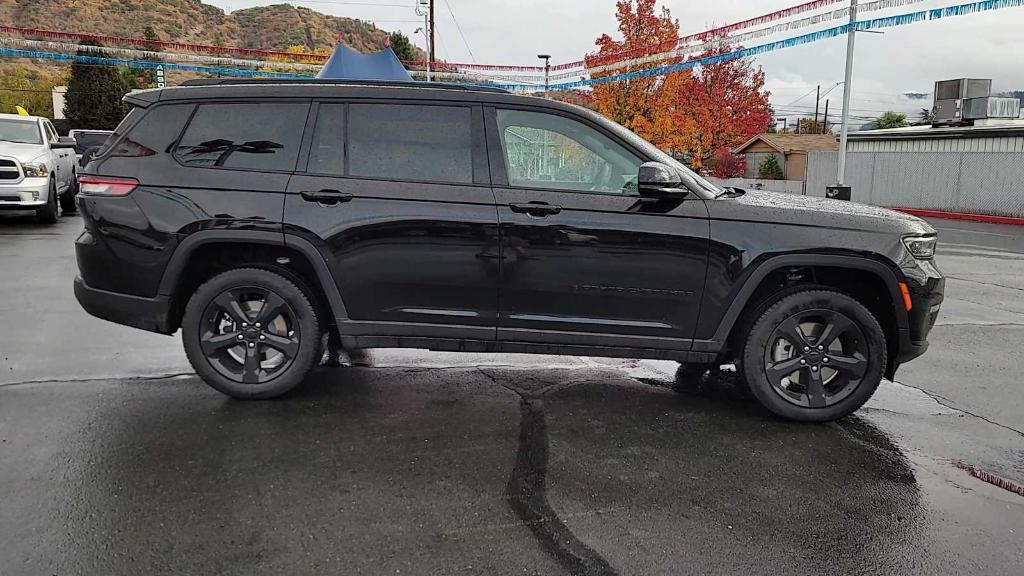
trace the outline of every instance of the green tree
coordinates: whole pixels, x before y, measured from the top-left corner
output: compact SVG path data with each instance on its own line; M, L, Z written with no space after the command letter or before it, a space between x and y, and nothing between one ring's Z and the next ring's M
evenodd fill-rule
M930 108L921 108L919 113L918 118L914 125L928 125L932 123L934 119L934 114Z
M416 60L417 58L414 47L409 38L399 31L391 32L390 39L390 45L399 60Z
M64 112L71 128L112 129L122 120L127 111L122 99L129 89L125 79L116 67L86 64L75 62L72 66L64 108ZM77 55L92 56L99 55L84 49L79 51Z
M892 111L888 111L873 121L871 125L873 129L884 129L905 127L909 125L907 121L907 115L902 113L897 113Z
M121 67L119 70L126 83L129 90L142 89L147 89L156 87L156 70L151 68L141 68ZM148 40L159 40L159 37L152 25L148 25L144 28L142 36ZM159 49L151 47L145 48L150 51L159 51Z
M15 106L21 106L33 115L53 117L52 98L52 87L63 84L64 80L61 74L49 71L43 67L12 64L0 68L0 113L12 114L16 112Z
M782 168L774 154L769 154L758 166L758 177L764 179L784 179L784 174Z

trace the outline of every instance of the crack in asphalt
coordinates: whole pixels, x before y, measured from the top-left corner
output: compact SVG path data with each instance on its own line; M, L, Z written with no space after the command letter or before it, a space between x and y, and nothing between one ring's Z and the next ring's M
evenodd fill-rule
M175 378L185 376L194 376L195 372L183 372L179 373L173 373L151 376L114 376L83 378L63 379L41 379L4 383L0 383L0 388L36 384L86 383L104 381L151 381Z
M1020 291L1024 291L1024 288L1009 286L1003 284L992 282L985 282L978 280L965 278L954 276L947 275L946 277L960 281L970 282L973 283L1010 289Z
M934 327L951 327L964 326L987 327L1019 327L1024 326L1024 323L1017 323L1009 322L995 323L964 322L960 323L936 323Z
M506 487L506 496L510 507L535 536L544 550L549 554L572 576L614 576L618 573L600 554L582 542L565 524L549 504L546 494L546 477L548 461L549 445L543 396L551 392L574 386L580 382L555 383L536 391L528 391L500 381L481 367L476 367L479 372L496 384L505 388L519 396L521 409L519 444L514 467Z
M987 417L955 405L955 402L941 395L929 391L917 386L900 381L899 384L918 390L931 398L939 404L947 408L959 411L988 423L1015 433L1024 437L1024 431L1019 430L1011 426L1000 423Z

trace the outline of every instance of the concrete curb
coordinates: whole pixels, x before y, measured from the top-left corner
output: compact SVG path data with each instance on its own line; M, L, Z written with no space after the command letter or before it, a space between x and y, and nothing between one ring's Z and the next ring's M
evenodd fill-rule
M943 211L911 208L893 207L891 209L912 215L922 217L958 220L966 220L990 223L1024 226L1024 217L1015 217L965 213Z

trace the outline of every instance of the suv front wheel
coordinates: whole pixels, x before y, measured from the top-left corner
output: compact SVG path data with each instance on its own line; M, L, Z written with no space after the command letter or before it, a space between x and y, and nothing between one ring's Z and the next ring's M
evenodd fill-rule
M248 399L266 399L282 395L298 385L319 359L321 334L318 316L309 296L285 277L263 269L241 268L218 274L199 287L188 302L182 322L183 342L189 360L199 376L210 386L232 397Z
M770 306L755 322L747 338L743 352L744 375L750 391L766 408L777 415L794 420L816 422L835 420L854 412L868 400L879 384L886 364L886 340L882 328L869 310L849 296L828 290L806 290L785 296Z

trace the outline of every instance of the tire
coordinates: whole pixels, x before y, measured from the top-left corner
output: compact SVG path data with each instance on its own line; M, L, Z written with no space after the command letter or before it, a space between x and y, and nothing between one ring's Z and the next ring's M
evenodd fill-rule
M36 210L36 216L40 223L47 224L53 224L57 223L59 214L57 191L56 184L52 176L50 180L49 190L47 196L47 201L45 206Z
M240 268L221 273L201 285L191 297L186 307L182 323L182 339L187 357L198 375L210 386L231 397L242 399L270 399L286 393L302 382L309 370L318 363L322 355L320 319L309 295L285 277L264 269ZM268 304L272 309L263 311Z
M77 175L73 174L73 179L68 189L60 199L60 206L64 213L73 213L77 211L76 200L78 189Z
M743 374L750 392L769 411L784 418L806 422L823 422L839 419L857 410L871 397L881 380L886 362L887 349L885 335L877 320L867 308L847 295L835 291L812 289L782 296L753 323L743 349Z

